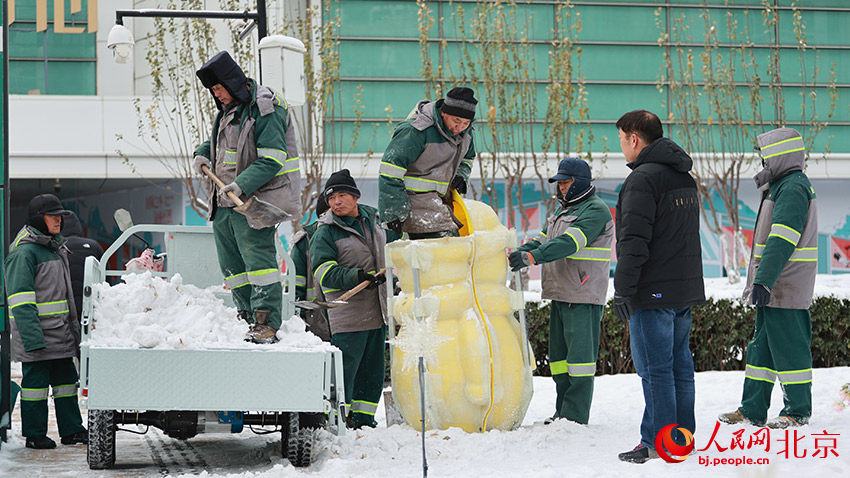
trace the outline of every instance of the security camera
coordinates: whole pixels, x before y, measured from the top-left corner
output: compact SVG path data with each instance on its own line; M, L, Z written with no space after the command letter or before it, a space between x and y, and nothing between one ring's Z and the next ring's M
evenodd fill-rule
M55 193L59 193L61 191L62 187L62 185L60 179L57 178L53 186L53 189Z
M116 62L120 64L127 63L131 56L135 42L131 31L121 24L115 24L108 34L107 47L113 51L113 57Z

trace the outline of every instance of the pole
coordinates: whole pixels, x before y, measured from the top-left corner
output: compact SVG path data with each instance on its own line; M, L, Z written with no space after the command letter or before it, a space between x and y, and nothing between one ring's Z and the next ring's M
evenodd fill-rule
M418 358L418 374L420 390L421 422L422 463L423 469L423 478L427 478L427 461L425 443L425 429L426 425L425 414L425 370L424 359L421 352ZM414 299L419 299L421 296L421 287L419 275L418 259L412 268L413 279ZM418 316L414 318L420 322L423 318Z
M0 252L0 281L5 282L5 252L9 243L9 187L9 156L8 139L9 123L8 42L8 30L7 26L8 10L8 0L2 0L2 20L0 20L0 29L2 29L2 139L2 157L3 181L0 185L0 200L2 204L0 208L0 229L2 229L2 244L3 248ZM7 441L7 429L11 429L11 420L10 385L11 381L10 360L10 338L8 312L5 299L5 294L0 294L0 301L3 311L3 322L0 328L0 440Z

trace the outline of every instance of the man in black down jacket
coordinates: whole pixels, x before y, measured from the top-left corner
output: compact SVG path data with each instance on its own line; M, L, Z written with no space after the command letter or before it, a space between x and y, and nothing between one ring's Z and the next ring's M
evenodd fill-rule
M69 211L69 215L63 216L63 221L61 231L61 235L67 239L66 245L70 252L69 259L70 273L78 320L82 319L82 292L84 277L84 265L87 257L92 256L99 260L102 256L103 250L101 246L96 240L88 238L82 237L83 230L78 216L74 213Z
M694 162L681 147L663 135L661 120L650 111L638 110L623 115L617 122L621 147L632 172L623 183L616 208L616 244L617 262L614 280L614 307L619 320L629 321L632 357L644 391L645 409L641 425L641 441L633 450L619 455L622 461L642 463L658 456L655 448L656 438L662 427L678 423L673 437L679 445L688 443L688 435L678 431L679 426L692 434L695 430L694 405L694 367L689 345L692 306L705 302L699 229L700 206L695 182L689 173Z

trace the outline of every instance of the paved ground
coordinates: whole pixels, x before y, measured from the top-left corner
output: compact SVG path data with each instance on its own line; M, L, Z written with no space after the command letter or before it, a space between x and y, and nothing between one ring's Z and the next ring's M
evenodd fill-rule
M159 429L151 428L144 436L120 430L116 435L116 466L108 470L89 470L86 458L86 445L65 446L60 443L51 398L49 402L49 436L57 442L57 448L52 450L35 450L25 448L23 439L20 434L20 402L16 403L13 415L13 426L8 442L3 444L1 457L10 461L0 460L0 474L3 478L64 477L142 477L187 474L197 475L203 471L225 473L259 472L269 469L274 463L280 463L280 433L261 436L251 433L247 428L240 434L218 434L200 435L188 440L177 440L164 435ZM12 364L12 380L20 383L20 364ZM126 430L141 431L144 427L122 425ZM84 423L87 427L86 410L82 410Z

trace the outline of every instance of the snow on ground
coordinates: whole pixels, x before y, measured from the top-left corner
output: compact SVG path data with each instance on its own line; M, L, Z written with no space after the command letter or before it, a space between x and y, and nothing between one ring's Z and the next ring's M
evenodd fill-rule
M534 377L534 396L522 426L516 430L469 434L457 429L426 432L426 450L430 477L516 477L551 478L567 476L596 477L740 477L850 477L850 410L839 412L833 408L840 386L850 380L850 366L814 370L812 424L797 430L797 459L793 453L794 431L789 432L792 444L788 458L784 457L784 432L771 431L769 451L762 447L728 450L737 431L745 444L757 427L721 425L714 441L727 449L721 453L714 445L680 463L671 464L658 459L642 465L619 462L617 453L631 449L638 441L643 403L639 377L629 374L597 377L590 424L583 426L562 420L546 426L541 423L554 409L554 385L550 378ZM60 447L54 451L25 450L17 422L11 440L0 449L0 477L59 477L200 476L206 478L264 478L312 476L393 478L422 476L420 433L405 424L386 428L383 404L377 414L379 428L353 431L339 438L324 431L320 436L315 451L316 460L309 468L297 469L280 457L279 435L257 436L246 430L239 435L202 434L182 444L153 430L142 437L119 431L116 469L93 472L86 467L84 447ZM739 403L744 375L737 372L705 372L696 374L697 450L707 447L719 413L734 410ZM770 460L768 464L732 464L702 465L700 460L745 458ZM59 473L48 466L51 456L63 452ZM771 416L781 409L781 392L775 388ZM830 445L839 456L821 457ZM155 455L167 462L157 465ZM174 465L166 460L173 454Z

